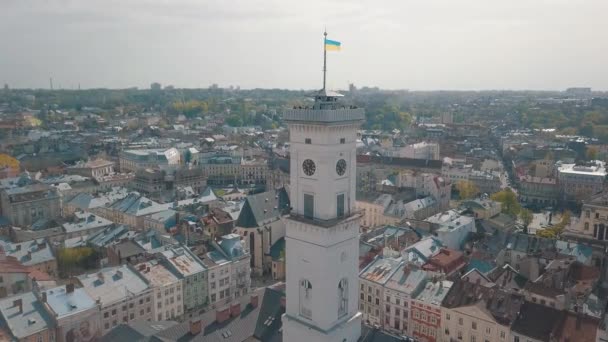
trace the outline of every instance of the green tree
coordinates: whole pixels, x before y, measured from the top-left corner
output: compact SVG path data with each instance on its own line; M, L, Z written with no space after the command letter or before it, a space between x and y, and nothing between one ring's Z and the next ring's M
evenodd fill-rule
M599 152L597 147L593 146L588 146L586 150L586 158L589 160L596 160Z
M491 195L491 199L501 203L502 212L509 215L515 217L520 213L521 207L517 199L516 194L509 188L505 189Z
M459 193L460 200L461 199L469 199L474 197L480 193L479 189L473 182L465 180L461 180L456 183L456 188Z
M527 209L524 208L523 210L522 208L519 214L520 219L521 219L524 226L524 230L527 234L528 228L533 219L533 214L531 210Z

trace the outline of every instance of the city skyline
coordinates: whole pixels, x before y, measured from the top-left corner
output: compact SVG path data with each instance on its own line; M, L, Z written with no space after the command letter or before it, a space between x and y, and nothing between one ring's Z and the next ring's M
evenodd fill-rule
M170 2L148 0L125 3L58 1L28 3L9 1L0 4L0 36L8 48L0 57L0 83L6 83L12 88L48 88L51 76L57 89L149 87L152 82L183 88L205 88L215 83L223 87L309 89L320 88L322 80L322 32L326 26L330 37L343 43L342 52L328 56L328 88L345 89L350 81L358 86L376 86L387 89L436 90L559 90L579 86L602 90L608 89L608 69L601 67L608 56L608 44L601 37L608 27L602 17L608 6L604 1L512 1L508 3L468 0L455 4L441 0L422 3L408 2L337 1L305 3L261 1L238 1L229 5L218 1L202 3L193 1Z

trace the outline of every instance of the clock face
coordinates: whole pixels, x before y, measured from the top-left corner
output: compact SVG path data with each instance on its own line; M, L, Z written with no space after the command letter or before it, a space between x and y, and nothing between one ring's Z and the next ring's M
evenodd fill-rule
M336 166L336 170L337 174L341 176L345 174L347 165L345 160L344 159L340 159L337 163Z
M310 159L306 159L303 163L302 165L304 173L308 176L312 176L315 172L316 171L316 167L315 163L311 160Z

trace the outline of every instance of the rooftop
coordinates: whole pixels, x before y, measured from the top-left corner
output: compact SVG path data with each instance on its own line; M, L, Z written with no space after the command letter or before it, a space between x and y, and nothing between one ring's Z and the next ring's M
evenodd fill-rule
M396 272L403 266L403 260L400 258L388 258L378 257L360 272L359 277L361 280L365 280L379 284L385 284L392 276Z
M185 277L199 273L205 271L206 269L202 263L185 247L174 248L168 249L162 252L162 254L167 261L175 268L175 270Z
M180 281L178 277L169 269L161 263L159 263L155 260L150 261L146 262L136 265L135 267L143 277L147 279L152 287L161 287L176 283Z
M77 277L86 292L93 298L99 299L102 305L106 306L116 302L129 299L131 296L138 295L148 290L149 286L140 276L126 265L105 268L96 273L82 275Z
M63 223L63 227L67 234L68 233L83 231L99 228L110 226L114 223L102 217L86 212L75 212L74 214L75 218L74 222Z
M36 297L33 292L27 292L7 298L0 299L0 315L4 320L6 326L10 332L16 339L20 340L50 328L54 328L54 323L45 311L44 306ZM15 305L15 301L21 301L21 310L18 305Z
M47 303L53 312L57 315L57 319L59 319L85 311L96 307L95 301L83 288L75 288L72 293L67 293L66 286L61 286L45 291L47 298Z
M423 290L415 298L419 301L429 304L440 306L444 298L445 298L453 283L450 281L445 280L441 281L438 281L434 283L431 282L427 283Z

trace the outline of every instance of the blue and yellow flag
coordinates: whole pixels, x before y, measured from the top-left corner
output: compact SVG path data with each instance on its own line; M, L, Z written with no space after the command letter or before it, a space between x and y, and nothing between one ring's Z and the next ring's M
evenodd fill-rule
M325 49L328 51L340 51L341 47L341 43L337 41L326 39L325 40Z

